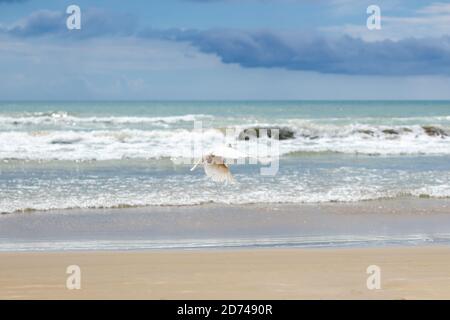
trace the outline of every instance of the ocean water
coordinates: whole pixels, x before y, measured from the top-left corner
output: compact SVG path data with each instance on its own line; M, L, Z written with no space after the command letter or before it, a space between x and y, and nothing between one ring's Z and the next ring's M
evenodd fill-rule
M229 204L354 202L378 199L403 197L450 198L450 101L433 102L343 101L311 102L294 101L252 102L240 101L232 102L0 102L0 212L9 213L25 211L79 208L104 208L150 206L196 205L207 203ZM209 181L202 170L190 171L191 165L179 162L190 157L193 143L202 143L204 150L225 142L224 131L233 128L236 138L243 129L254 127L288 127L294 132L295 138L279 141L280 158L278 173L273 176L260 175L261 164L251 164L230 166L237 183L226 185ZM194 131L194 122L202 122L203 134ZM232 141L236 147L243 142L237 139Z

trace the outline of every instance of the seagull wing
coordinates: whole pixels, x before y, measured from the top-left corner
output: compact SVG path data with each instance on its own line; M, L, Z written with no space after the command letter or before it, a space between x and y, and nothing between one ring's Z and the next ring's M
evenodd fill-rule
M212 150L211 154L217 157L220 157L226 159L238 159L245 158L248 156L247 155L231 147L227 146L220 146Z

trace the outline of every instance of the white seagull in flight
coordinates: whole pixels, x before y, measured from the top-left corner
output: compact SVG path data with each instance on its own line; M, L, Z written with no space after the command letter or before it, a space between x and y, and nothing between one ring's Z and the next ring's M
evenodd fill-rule
M191 169L191 171L194 171L198 165L203 164L206 175L216 182L220 182L231 183L235 182L234 178L232 175L226 162L227 159L238 160L236 159L246 158L246 155L242 153L235 149L231 148L231 146L221 146L206 154L201 157L197 162Z

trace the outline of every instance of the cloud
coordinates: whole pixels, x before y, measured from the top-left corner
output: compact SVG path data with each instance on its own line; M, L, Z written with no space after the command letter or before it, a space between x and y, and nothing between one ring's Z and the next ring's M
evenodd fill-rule
M245 68L281 69L299 71L309 71L327 74L396 76L421 75L437 75L450 76L450 36L446 35L440 37L406 38L398 40L385 39L373 41L367 41L358 37L346 35L328 35L321 33L288 32L260 30L218 29L201 30L189 29L185 30L179 29L153 29L139 30L135 16L120 14L114 14L98 9L84 10L82 17L82 31L67 31L65 24L67 15L63 12L43 10L35 12L11 26L3 29L3 33L20 38L49 36L58 39L80 39L100 37L138 37L141 41L158 40L179 43L188 43L203 53L217 56L224 64L235 64Z
M104 10L91 8L83 11L81 17L82 21L81 30L68 30L66 26L66 20L68 16L65 12L45 10L40 10L32 13L28 16L18 21L11 26L2 29L3 33L16 36L23 37L50 36L61 36L79 38L86 38L109 35L125 36L133 34L137 27L137 19L132 15L111 13Z
M450 4L448 3L436 2L438 3L433 3L423 8L418 10L418 13L427 14L437 15L442 14L450 14Z
M225 63L237 64L246 68L278 68L290 70L313 71L321 73L356 75L383 75L387 76L408 75L450 75L450 37L417 39L411 38L398 41L387 40L370 42L348 36L334 37L327 37L322 35L296 34L285 34L266 31L218 30L201 31L191 30L170 30L164 31L150 30L142 34L143 37L158 38L166 40L187 42L196 47L203 52L217 55Z
M384 14L389 11L382 7L382 30L368 31L365 25L359 24L350 24L330 26L319 28L325 32L329 32L337 34L347 34L352 36L361 38L368 41L377 41L386 39L397 40L414 37L415 38L438 37L450 35L450 4L437 2L415 9L412 14L401 16Z
M12 26L6 29L5 32L16 36L34 36L39 35L52 34L57 33L62 31L64 26L64 15L62 12L58 12L46 10L38 10L40 11L34 12L27 17L20 20Z

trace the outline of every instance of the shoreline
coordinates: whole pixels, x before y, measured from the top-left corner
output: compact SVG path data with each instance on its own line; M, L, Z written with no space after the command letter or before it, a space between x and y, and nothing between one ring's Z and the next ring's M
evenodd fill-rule
M87 212L98 212L128 210L144 210L153 211L159 209L173 209L177 210L189 208L234 208L238 207L243 208L253 208L257 209L271 207L281 208L304 207L319 206L317 207L344 206L354 207L360 205L378 203L390 203L395 205L400 203L404 205L412 202L415 204L424 204L424 201L435 201L444 205L450 207L450 197L438 197L422 196L405 195L401 196L352 201L334 201L312 202L265 202L243 203L221 203L211 202L187 204L142 205L130 205L126 204L109 207L77 207L59 208L43 209L29 208L18 210L11 212L0 212L0 217L5 216L35 214L43 214ZM409 205L407 209L418 209L413 205Z
M270 207L281 208L304 207L343 207L353 207L362 206L366 204L385 204L393 209L413 209L422 210L424 206L434 201L438 204L427 208L437 209L442 206L450 207L450 197L413 196L405 193L405 195L392 197L369 199L365 199L354 201L334 201L312 202L263 202L227 203L209 202L188 204L140 205L121 205L110 207L76 207L41 209L29 208L12 212L4 212L0 213L0 217L20 214L24 215L31 214L44 214L63 213L96 211L98 212L126 210L147 210L152 211L156 209L164 209L213 208L253 208L260 209Z
M368 247L406 245L450 244L450 199L406 199L384 200L354 203L338 203L266 206L262 205L227 206L211 204L201 206L177 207L151 207L120 209L63 210L50 212L38 212L0 216L0 252L29 251L65 251L165 249L207 249L211 248L260 247L274 248L279 247Z
M24 253L0 253L0 299L450 299L450 246L445 246L428 247L358 248L344 249L252 249L221 251L191 251L91 252ZM78 265L81 270L81 290L68 290L66 286L66 268L70 265ZM369 290L366 285L368 275L366 271L369 265L379 266L381 271L381 290Z

